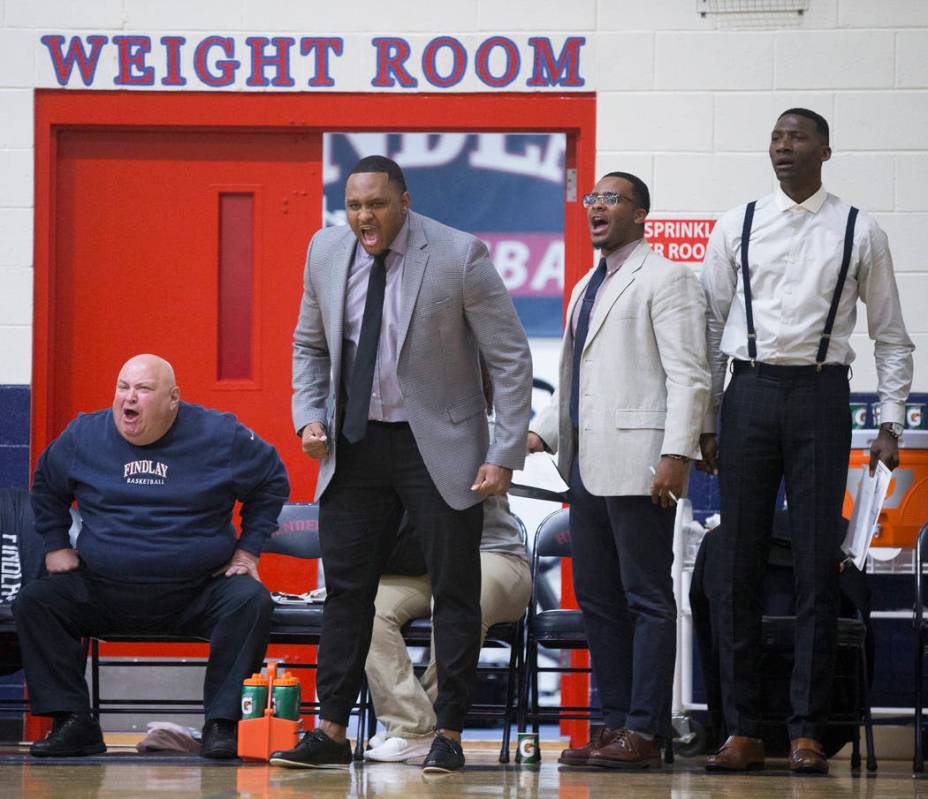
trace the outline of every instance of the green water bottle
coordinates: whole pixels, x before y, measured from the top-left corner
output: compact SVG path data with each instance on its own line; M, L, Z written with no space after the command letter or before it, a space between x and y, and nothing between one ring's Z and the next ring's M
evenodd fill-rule
M267 702L267 679L261 674L255 674L243 681L241 705L242 719L262 718Z
M273 716L295 721L300 719L300 704L301 696L300 681L285 671L273 680L272 698Z

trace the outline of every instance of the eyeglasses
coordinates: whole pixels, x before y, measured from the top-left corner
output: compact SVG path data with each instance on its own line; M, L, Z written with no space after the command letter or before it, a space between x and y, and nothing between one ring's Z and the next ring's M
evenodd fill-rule
M588 209L600 202L607 207L612 207L616 205L623 199L622 195L614 192L606 192L600 194L592 193L584 195L582 198L583 207Z

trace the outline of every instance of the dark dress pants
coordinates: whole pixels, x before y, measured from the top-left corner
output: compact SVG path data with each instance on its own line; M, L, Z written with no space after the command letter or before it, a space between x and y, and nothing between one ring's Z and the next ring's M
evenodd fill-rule
M569 498L573 579L575 593L582 612L605 722L609 728L626 728L640 733L671 736L671 705L676 646L676 609L672 580L674 509L663 509L644 496L594 496L586 490L580 477L578 460L572 464Z
M269 636L273 602L264 586L249 576L216 577L181 583L135 583L111 581L93 573L83 566L74 571L46 576L26 584L13 605L33 714L44 715L65 712L90 712L81 637L123 634L162 634L208 638L210 651L204 682L205 718L239 719L242 681L261 668Z
M795 580L796 631L790 696L793 710L788 722L790 738L808 737L820 740L829 710L837 635L839 550L843 533L841 517L850 445L848 368L828 365L819 373L813 368L738 364L725 394L721 414L720 457L721 524L719 598L720 672L723 708L729 734L760 737L760 676L758 672L763 602L763 577L766 567L776 499L781 478L785 481Z
M483 518L482 503L457 511L444 501L430 477L408 425L370 422L365 438L354 444L339 438L336 471L320 500L320 536L327 594L318 659L317 683L321 718L345 726L359 691L372 632L375 598L381 574L390 555L404 509L419 539L431 582L434 601L433 620L439 691L434 705L439 729L461 730L470 701L480 649L480 542Z

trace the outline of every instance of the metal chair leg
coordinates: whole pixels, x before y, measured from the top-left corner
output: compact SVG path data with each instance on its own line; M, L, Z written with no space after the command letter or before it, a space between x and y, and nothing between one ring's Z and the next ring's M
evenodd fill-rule
M866 762L868 771L872 772L877 770L877 761L875 753L869 683L869 664L867 658L865 646L861 648L860 662L862 695L864 714L865 738L867 750Z
M366 679L364 677L359 694L358 701L357 737L353 756L355 761L362 761L365 749L367 708L370 701L368 687Z
M87 643L89 642L91 666L91 709L94 720L99 724L100 714L100 672L99 641L95 638L90 638L85 644L85 654Z
M518 628L510 644L511 650L507 678L506 705L503 720L504 726L499 757L499 763L508 763L510 758L509 749L512 719L516 685L518 677L518 640L520 636Z

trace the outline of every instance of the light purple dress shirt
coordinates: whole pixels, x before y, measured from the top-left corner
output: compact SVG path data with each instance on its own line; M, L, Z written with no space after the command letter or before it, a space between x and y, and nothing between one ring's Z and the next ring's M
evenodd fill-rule
M606 257L606 276L597 291L591 313L591 319L595 311L596 307L607 283L619 270L627 259L640 243L640 238L621 247ZM575 334L581 307L583 303L581 296L580 301L576 302L573 310L571 322L571 331Z
M386 260L386 280L381 330L372 385L369 419L390 422L409 421L397 375L398 343L402 279L409 236L408 218L389 247L390 251ZM342 371L344 385L347 394L357 351L367 294L367 289L374 258L358 244L348 277L344 313L344 331Z

